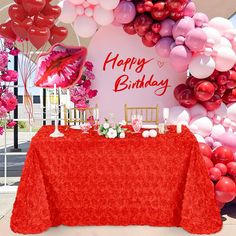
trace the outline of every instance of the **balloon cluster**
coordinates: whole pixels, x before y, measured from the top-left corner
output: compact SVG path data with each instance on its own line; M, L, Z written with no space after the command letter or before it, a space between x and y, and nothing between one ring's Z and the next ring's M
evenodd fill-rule
M209 111L215 110L215 109L219 108L222 102L226 104L236 102L236 64L230 71L224 72L214 71L212 75L205 79L198 79L192 76L187 79L186 84L181 84L176 87L174 91L174 95L178 102L183 106L189 108L193 107L195 104L200 103Z
M91 37L95 34L97 30L99 25L103 26L111 24L114 20L114 16L113 11L119 4L120 0L64 0L59 3L59 5L63 11L59 18L61 22L73 24L75 33L80 37L87 38Z
M221 146L212 151L212 150L207 144L203 143L199 143L199 147L209 174L210 179L212 180L215 186L215 195L216 199L220 204L222 208L225 203L233 201L236 196L236 186L235 182L236 178L236 159L231 149L225 146Z
M159 40L163 37L172 35L172 28L175 23L175 21L180 19L184 16L184 12L186 7L188 3L188 0L168 0L164 1L140 0L134 1L121 1L117 8L115 10L115 19L118 23L123 24L124 31L129 34L138 34L142 39L143 44L148 47L152 47L156 45Z
M45 43L49 41L51 45L58 43L62 41L66 38L67 34L67 29L63 27L59 27L55 25L55 21L61 13L60 7L54 6L50 4L51 0L14 0L16 4L12 4L9 8L8 13L11 19L7 22L0 25L0 35L6 38L10 39L14 41L17 39L21 41L28 40L38 49L42 47Z

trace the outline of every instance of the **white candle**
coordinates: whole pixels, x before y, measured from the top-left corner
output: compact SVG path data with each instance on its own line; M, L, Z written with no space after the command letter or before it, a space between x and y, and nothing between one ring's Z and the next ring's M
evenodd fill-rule
M99 120L99 109L97 107L96 111L97 115L97 120Z
M69 110L70 106L70 91L71 90L67 89L67 97L66 101L67 99L66 104L66 106Z
M56 104L56 84L54 84L54 104Z
M59 88L59 92L60 104L59 105L63 104L62 103L62 91L60 86Z
M169 108L163 108L163 118L164 120L168 120L169 116Z
M176 129L177 129L177 133L181 133L182 131L182 124L180 123L178 123Z

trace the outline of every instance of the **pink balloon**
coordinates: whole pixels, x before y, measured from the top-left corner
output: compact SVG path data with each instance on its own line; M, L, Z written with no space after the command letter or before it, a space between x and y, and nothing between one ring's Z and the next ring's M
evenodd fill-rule
M165 38L160 39L155 47L155 51L156 50L158 56L164 58L168 58L170 54L171 50L171 46L174 41L173 38L167 37L163 37Z
M195 106L189 109L189 111L192 119L193 118L197 116L207 116L207 111L202 105L198 104L195 105Z
M195 3L190 1L186 6L184 10L184 16L186 16L193 17L193 16L196 12L196 7Z
M205 32L200 28L198 28L191 30L186 36L185 43L191 51L195 52L199 52L203 51L206 45L207 41L207 36Z
M203 13L199 12L198 11L195 15L194 13L193 19L195 23L196 26L198 27L202 27L203 25L208 23L209 21L209 19L207 15Z
M173 27L173 31L172 31L174 39L175 38L179 36L183 36L185 37L189 31L190 31L195 28L194 20L190 17L185 17L176 22L175 26Z
M180 45L175 47L171 50L170 57L170 61L173 67L176 71L181 72L186 71L191 60L192 56L192 54L189 49L182 45Z
M136 10L135 5L131 2L121 1L118 6L114 11L115 18L118 23L123 24L127 24L133 21L136 15Z
M219 141L225 146L229 147L230 148L235 152L236 150L236 141L235 143L236 138L236 134L235 134L232 132L229 132L225 133L219 136L217 139Z
M162 37L172 36L172 31L175 24L175 21L172 20L168 18L166 19L165 20L161 22L161 29L159 33Z

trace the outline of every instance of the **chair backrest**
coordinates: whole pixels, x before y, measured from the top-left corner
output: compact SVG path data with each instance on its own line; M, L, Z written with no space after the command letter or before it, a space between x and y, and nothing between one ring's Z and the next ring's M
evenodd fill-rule
M128 107L126 103L125 106L125 120L127 124L131 124L132 120L132 115L142 115L143 121L145 123L153 123L158 124L158 113L159 109L158 105L154 107Z
M95 115L97 110L98 110L98 106L86 108L82 109L74 108L67 108L65 104L64 109L64 120L66 125L72 125L70 124L76 125L78 122L79 124L87 122L90 117L92 117L97 118L93 116Z

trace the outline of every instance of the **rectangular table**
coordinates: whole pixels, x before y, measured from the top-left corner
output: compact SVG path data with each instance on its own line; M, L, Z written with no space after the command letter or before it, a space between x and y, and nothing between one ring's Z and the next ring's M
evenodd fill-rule
M117 225L121 226L134 225L165 226L174 226L181 227L192 233L213 233L221 230L222 224L219 210L214 197L214 189L199 151L198 143L195 138L185 126L181 134L177 134L174 127L170 127L170 131L164 135L160 135L156 138L142 138L141 134L128 134L126 139L107 139L93 131L88 134L83 134L78 130L67 129L63 127L59 127L66 137L54 139L48 136L53 132L53 126L46 126L41 128L32 140L25 163L14 206L11 219L11 228L14 232L27 234L42 232L53 226L63 225L72 226L84 226Z

